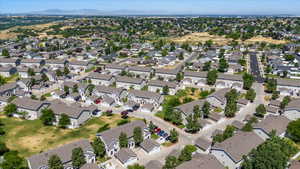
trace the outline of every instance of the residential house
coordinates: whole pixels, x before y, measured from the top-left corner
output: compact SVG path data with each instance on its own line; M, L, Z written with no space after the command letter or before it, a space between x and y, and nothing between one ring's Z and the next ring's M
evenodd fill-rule
M124 88L128 90L131 89L140 90L145 86L146 82L144 79L137 78L133 78L124 76L120 76L116 77L116 87L119 88Z
M218 74L218 77L216 81L216 88L232 88L238 90L236 91L242 90L243 86L243 79L241 75L236 75L222 74Z
M96 156L92 147L89 141L85 139L84 139L77 141L67 144L64 145L54 149L34 155L28 158L27 157L27 161L29 169L44 169L49 168L48 165L48 161L51 156L56 155L60 158L64 168L69 169L73 168L72 165L72 151L76 148L81 148L83 151L86 163L95 163L96 161ZM89 169L94 169L92 168L86 168Z
M264 140L254 132L244 132L238 131L235 135L231 137L220 143L216 143L211 149L211 154L215 156L218 160L220 162L226 167L228 167L228 169L235 169L240 167L243 161L243 156L247 156L251 151L251 150L255 148L264 142Z
M148 90L152 92L156 92L159 93L164 94L163 92L163 88L166 87L168 87L169 92L165 94L173 95L176 94L176 93L178 89L178 84L175 82L171 82L156 80L150 80L148 83Z
M123 148L115 154L115 157L120 161L123 166L127 167L128 165L132 165L136 163L138 159L137 155L130 149L128 148Z
M30 67L40 67L44 65L46 64L44 63L46 63L44 59L22 59L20 64L23 66Z
M75 71L75 73L83 72L89 68L89 62L85 61L69 61L69 62L68 64L71 71Z
M145 139L140 145L141 148L148 154L152 154L157 153L161 150L160 148L160 144L150 138L149 139Z
M180 69L176 68L174 69L156 69L155 72L155 76L159 78L160 79L170 80L171 79L175 79L177 74L180 72Z
M195 145L197 148L197 152L199 153L203 153L208 154L210 150L212 143L212 142L204 138L200 137L199 138L195 140Z
M117 64L108 64L106 65L105 66L105 70L109 71L111 74L116 75L120 74L122 71L126 71L127 70L127 66L125 66Z
M9 97L7 96L0 96L0 107L6 106L7 105L9 101Z
M207 154L195 154L194 156L193 154L192 160L185 162L184 162L175 168L177 169L225 169L225 168L213 155Z
M195 100L197 101L193 101L185 104L180 105L176 107L175 106L175 110L180 111L183 117L183 119L184 119L190 115L194 114L194 108L195 106L199 106L200 111L202 107L205 101L206 100Z
M149 75L153 72L152 68L148 67L136 66L131 66L129 67L128 68L128 72L131 73L135 74L136 75L141 77L142 78L147 78L151 76Z
M230 91L232 89L228 88L225 88L218 90L212 94L207 97L206 99L211 105L215 107L219 107L224 109L226 105L226 93Z
M0 96L10 96L14 95L17 90L19 89L19 85L15 82L11 83L7 83L1 86L0 87Z
M150 138L150 133L146 130L147 126L144 121L140 120L138 120L114 128L107 130L97 134L96 136L102 140L105 146L106 151L108 156L113 156L120 150L119 141L119 137L121 133L125 133L127 136L129 140L128 144L129 146L129 148L133 148L135 145L133 138L133 132L134 128L139 127L143 130L143 133L144 139Z
M102 74L95 72L90 73L87 77L87 79L91 80L91 83L95 85L99 85L108 86L112 85L112 84L114 81L114 77L112 75Z
M71 105L67 105L67 104L58 100L53 100L55 101L51 101L50 104L49 109L51 109L54 113L56 117L56 120L55 125L57 125L62 114L64 114L68 116L70 120L70 124L66 127L73 129L73 128L77 128L82 124L88 120L93 116L98 116L99 112L100 113L96 106L81 107L81 106L75 103Z
M24 117L29 120L33 120L38 119L41 115L41 111L49 106L49 103L40 101L38 100L34 100L27 97L23 97L21 98L17 98L12 101L12 103L16 105L17 107L18 114L13 115L19 117L25 116ZM25 113L25 114L23 113L24 111Z
M292 120L296 120L300 118L300 99L295 99L291 101L290 101L286 107L285 108L283 112L283 115L289 119Z
M257 123L253 125L253 131L265 140L269 138L272 131L274 131L276 135L280 137L284 137L286 132L287 127L290 121L289 119L284 116L282 116L268 115L266 118Z
M0 65L5 67L6 66L14 66L12 67L16 66L19 66L21 61L20 59L12 58L0 58Z
M287 96L299 96L300 92L300 80L290 79L277 79L277 90L280 91L280 95Z
M107 96L114 99L114 100L117 104L121 104L123 97L124 99L127 95L127 91L123 88L117 88L104 86L98 85L99 86L95 86L93 93L93 95L100 97L102 97L102 98L106 96Z
M8 66L1 66L0 69L0 75L4 77L11 77L9 76L13 75L17 73L17 71L16 67Z
M128 91L128 100L131 101L144 105L142 104L153 104L155 108L158 108L163 101L164 97L161 95L157 93L153 92L145 91L135 90L132 90Z
M153 111L155 107L151 104L146 104L142 105L142 106L140 110L142 112L149 113L153 112Z
M68 63L68 62L67 60L59 59L54 59L56 60L52 59L54 60L46 60L46 65L50 67L55 70L56 69L64 68Z
M186 85L191 85L202 86L206 86L206 84L207 72L199 72L185 71L184 73L184 77L183 84Z

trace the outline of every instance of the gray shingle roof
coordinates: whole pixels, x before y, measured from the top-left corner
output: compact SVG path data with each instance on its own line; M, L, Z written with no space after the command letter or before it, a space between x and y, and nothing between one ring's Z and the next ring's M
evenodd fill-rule
M107 94L116 94L118 96L126 89L121 88L107 87L108 86L97 85L94 90L95 90L100 93Z
M195 141L195 145L201 149L205 151L210 147L212 143L210 143L212 142L204 138L200 137Z
M131 66L127 69L130 71L136 71L145 72L149 72L149 74L152 70L153 69L149 67L139 66Z
M175 75L181 70L179 69L156 69L155 72L159 74L164 74Z
M192 77L203 78L207 78L207 72L197 72L189 71L185 71L184 74L185 77Z
M124 164L125 163L131 158L134 158L138 156L130 149L128 148L123 148L115 154L115 156L119 161L120 159L120 162Z
M13 90L13 89L17 88L18 84L17 86L17 83L13 82L15 83L8 83L1 86L0 87L0 93L5 92L9 90Z
M226 88L218 90L209 96L207 97L214 97L220 101L221 102L225 104L226 102L226 96L225 98L226 93L230 91L232 89L228 88Z
M126 66L115 64L108 64L104 67L107 69L116 69L123 70L127 67Z
M216 143L212 148L214 150L222 150L226 152L236 163L242 160L242 158L244 155L248 155L252 149L256 148L256 147L264 142L264 140L255 133L253 132L242 132L238 131L235 135L231 137L220 143Z
M296 110L300 111L300 99L295 99L291 101L290 101L288 105L285 107L285 111L290 110Z
M161 87L168 86L170 88L176 88L178 84L175 82L171 82L156 80L152 80L148 82L149 87L150 86L154 86Z
M54 100L54 101L49 102L50 104L49 108L53 110L54 114L60 115L65 114L69 116L71 118L75 118L75 119L79 118L81 114L85 111L91 112L97 109L93 106L85 107L80 107L78 104L68 105L58 100Z
M23 98L17 98L12 101L12 103L16 105L19 108L27 109L29 110L38 111L44 104L48 104L49 103L38 101L40 100L34 100L30 98L26 97L21 97Z
M178 110L182 112L187 116L190 116L188 115L193 114L193 112L194 106L198 105L200 109L201 109L201 108L203 105L205 101L206 100L195 100L197 101L193 101L176 107L174 107Z
M63 163L67 163L71 161L72 151L74 148L78 148L78 147L82 148L83 152L85 153L89 152L89 153L93 154L93 149L91 146L91 145L88 140L83 139L75 142L69 143L71 144L66 144L60 147L35 155L32 156L27 159L29 162L32 169L38 169L43 166L47 166L48 162L48 159L53 155L58 155Z
M290 121L290 120L285 117L286 116L280 116L270 115L266 117L266 118L259 122L253 125L253 128L256 129L260 129L264 130L267 134L271 132L272 130L276 130L276 134L279 135L280 135L285 132L288 125Z
M128 138L132 137L133 135L133 131L135 127L140 127L143 129L147 127L143 120L136 120L138 121L134 121L111 129L97 134L97 136L101 137L104 143L109 147L114 144L114 143L118 141L119 137L122 132L126 134Z
M112 75L102 74L95 72L93 72L89 74L88 77L88 78L95 79L104 80L108 81L112 79L114 77Z
M225 168L213 155L207 154L197 154L193 156L192 160L183 163L177 167L175 168L178 169L225 169Z
M135 97L147 99L152 99L158 101L162 96L160 94L153 92L146 91L136 90L131 90L130 89L129 94L136 96Z
M292 79L277 79L277 85L280 86L287 86L300 87L300 80Z
M218 76L218 80L225 80L238 81L242 82L243 80L242 76L241 75L237 75L223 74L219 73Z
M135 84L143 84L141 83L145 80L143 79L138 78L134 78L123 76L120 76L116 77L116 82L128 83Z
M143 141L140 145L146 152L150 152L151 151L155 148L160 146L160 144L155 141L151 139L147 139Z

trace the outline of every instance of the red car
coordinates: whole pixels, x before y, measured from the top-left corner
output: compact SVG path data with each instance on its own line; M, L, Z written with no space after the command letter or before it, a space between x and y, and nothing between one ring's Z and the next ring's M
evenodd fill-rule
M96 99L95 102L95 104L97 104L101 103L101 99Z
M158 133L162 130L159 128L157 128L154 130L156 134L157 133Z

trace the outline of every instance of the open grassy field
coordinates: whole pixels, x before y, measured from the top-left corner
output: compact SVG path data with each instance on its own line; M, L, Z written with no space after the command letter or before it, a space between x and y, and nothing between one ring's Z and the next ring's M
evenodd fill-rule
M119 116L121 115L105 116L91 119L84 125L77 129L60 129L56 127L52 126L44 126L40 120L35 120L31 121L14 118L8 118L2 115L0 118L4 124L4 128L6 132L5 136L1 137L0 139L5 142L10 149L19 151L22 157L27 157L34 154L53 148L57 147L64 144L72 142L76 140L84 138L92 140L97 132L98 129L106 124L109 124L111 128L117 126L117 123L123 119ZM133 118L129 118L131 120L137 120Z

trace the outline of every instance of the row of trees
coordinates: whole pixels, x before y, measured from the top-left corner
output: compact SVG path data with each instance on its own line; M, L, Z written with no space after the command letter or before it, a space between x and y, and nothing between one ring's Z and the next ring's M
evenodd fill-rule
M226 117L234 117L236 112L237 112L237 106L238 92L234 89L231 90L227 93L226 93L225 97L226 95L226 105L224 113Z

